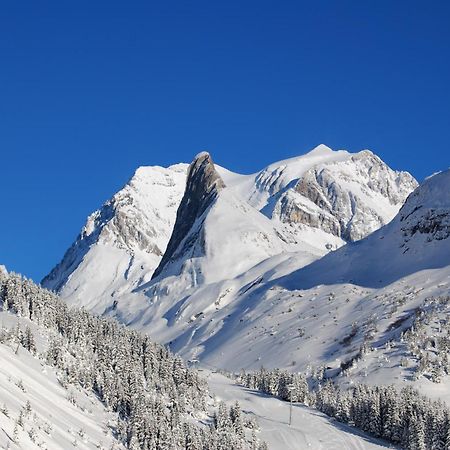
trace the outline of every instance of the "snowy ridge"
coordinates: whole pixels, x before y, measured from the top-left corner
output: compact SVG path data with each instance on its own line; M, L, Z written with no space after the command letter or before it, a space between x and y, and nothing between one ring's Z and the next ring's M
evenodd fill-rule
M161 259L172 231L178 206L184 191L187 165L179 164L167 168L157 167L140 167L125 187L104 204L101 209L91 214L76 241L67 251L62 260L42 281L42 285L50 289L60 292L63 296L77 299L78 304L90 308L111 306L112 302L111 298L123 290L130 291L142 282L148 281Z

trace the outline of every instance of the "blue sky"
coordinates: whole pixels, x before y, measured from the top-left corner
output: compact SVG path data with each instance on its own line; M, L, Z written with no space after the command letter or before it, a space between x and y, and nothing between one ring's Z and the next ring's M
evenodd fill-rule
M87 215L120 188L139 165L164 165L189 160L201 150L209 150L217 162L237 172L252 172L273 161L300 154L320 143L353 151L370 148L394 168L411 171L418 179L450 165L450 61L450 1L233 1L195 1L154 1L2 2L0 20L0 129L2 216L0 223L0 264L38 280L50 270L79 232Z

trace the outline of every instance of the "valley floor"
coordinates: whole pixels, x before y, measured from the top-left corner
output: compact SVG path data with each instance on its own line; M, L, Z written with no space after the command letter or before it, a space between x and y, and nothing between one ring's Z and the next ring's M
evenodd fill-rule
M215 395L217 399L231 405L237 400L246 414L254 416L261 430L257 435L261 440L266 441L271 450L301 450L306 449L323 450L367 450L393 448L386 443L366 435L353 428L330 419L318 411L299 405L293 405L292 412L292 425L289 427L289 403L253 390L237 385L231 380L219 374L205 369L202 374L208 381L211 393Z

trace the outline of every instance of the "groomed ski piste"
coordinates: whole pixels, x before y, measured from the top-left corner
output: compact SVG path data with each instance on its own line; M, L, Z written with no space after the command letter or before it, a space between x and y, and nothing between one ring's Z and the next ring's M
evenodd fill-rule
M260 428L259 437L268 444L270 450L301 450L305 449L318 450L369 450L395 448L384 442L369 436L352 427L342 424L311 408L296 403L292 404L292 416L290 412L290 403L254 390L248 389L237 384L232 380L213 370L205 368L202 373L206 378L211 392L219 399L231 406L237 400L240 404L242 409L246 414L255 417Z

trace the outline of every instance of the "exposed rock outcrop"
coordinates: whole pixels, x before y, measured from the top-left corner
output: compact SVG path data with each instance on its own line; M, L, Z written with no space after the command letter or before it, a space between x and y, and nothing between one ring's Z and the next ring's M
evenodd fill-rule
M282 222L302 224L317 228L351 242L361 239L388 222L396 211L403 203L411 191L416 187L417 183L408 172L395 172L370 151L363 151L346 160L317 166L310 169L298 180L296 184L281 195L273 212Z
M159 265L151 278L156 278L162 271L171 259L182 253L191 245L194 238L186 239L189 232L195 223L211 205L216 198L219 191L225 187L224 183L214 166L211 156L206 152L202 152L195 157L188 170L185 192L178 209L175 225L165 253Z

